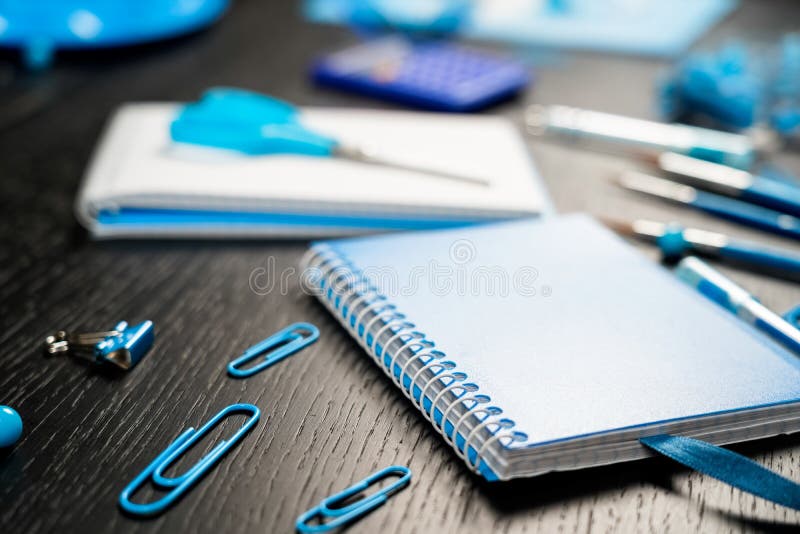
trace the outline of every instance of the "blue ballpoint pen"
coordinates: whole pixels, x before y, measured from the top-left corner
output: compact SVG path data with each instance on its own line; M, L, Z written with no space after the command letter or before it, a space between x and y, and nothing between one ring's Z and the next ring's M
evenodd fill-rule
M695 257L687 257L680 262L675 270L675 274L682 280L696 289L711 300L719 304L742 320L765 333L795 353L800 355L800 330L780 316L767 308L748 292L705 263Z
M343 143L336 139L305 127L302 122L300 110L288 103L265 95L239 89L219 87L207 90L200 100L183 106L169 127L172 141L209 146L238 151L249 155L294 154L312 157L332 157L426 174L432 177L446 179L475 185L488 186L489 182L483 178L451 173L444 170L418 166L383 158L360 146Z
M800 216L800 188L790 183L775 180L723 165L675 153L663 153L658 158L658 167L681 181L685 181L702 189L706 189L795 216Z
M620 177L618 184L627 189L685 205L728 220L794 239L800 239L800 218L767 208L755 205L739 200L699 190L693 187L637 172L627 172Z
M697 254L746 264L751 267L778 271L796 277L800 275L800 254L790 250L768 247L752 242L733 239L726 235L694 228L688 228L676 223L666 223L648 220L621 221L615 219L601 218L605 225L621 233L638 237L656 243L666 260L676 260L688 254Z

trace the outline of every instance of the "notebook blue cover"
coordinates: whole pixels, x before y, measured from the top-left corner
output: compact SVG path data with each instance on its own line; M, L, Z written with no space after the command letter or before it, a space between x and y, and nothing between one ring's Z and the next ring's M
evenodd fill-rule
M699 294L587 216L578 215L450 229L314 243L305 261L308 286L435 425L470 467L492 480L648 457L637 438L667 432L698 437L721 444L800 430L800 362L797 357Z

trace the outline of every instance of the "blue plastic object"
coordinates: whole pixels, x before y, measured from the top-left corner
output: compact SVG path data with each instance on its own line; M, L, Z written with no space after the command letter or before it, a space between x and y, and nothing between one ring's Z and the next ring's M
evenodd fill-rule
M174 141L234 150L252 155L290 153L321 157L332 156L339 143L334 139L308 130L300 124L298 111L290 104L268 96L233 88L216 88L206 91L198 102L188 104L182 108L170 126L171 137Z
M311 533L326 532L338 528L359 518L385 503L394 494L410 483L411 471L405 466L390 466L375 473L342 491L322 500L319 505L301 514L296 521L296 529L303 533ZM354 502L350 500L382 480L393 476L400 477L396 481L373 494L360 498ZM324 521L317 524L308 524L314 517Z
M796 275L800 274L800 256L789 251L784 251L758 246L751 245L736 241L729 241L729 243L719 249L718 255L723 258L739 261L752 265L757 265L769 269L773 269Z
M797 355L800 355L800 334L795 323L789 323L786 318L778 315L764 306L753 296L707 264L695 257L690 256L681 260L674 272L679 279L698 290L701 294L727 310L743 321L770 337Z
M440 41L413 42L399 37L390 37L370 41L329 55L319 60L311 71L315 82L321 85L414 107L437 111L469 112L478 110L514 96L530 83L530 75L527 68L517 61Z
M783 317L787 322L796 327L800 327L800 305L798 305L784 313Z
M738 197L743 200L757 204L789 214L800 216L800 189L797 185L779 181L759 176L754 176L750 185L741 191Z
M12 447L21 437L23 429L23 423L19 414L13 409L7 406L0 406L0 448Z
M773 233L800 240L800 219L778 211L708 192L696 191L693 199L686 204L697 209L725 219Z
M320 332L315 326L308 323L296 323L279 331L271 336L247 349L241 356L228 364L228 374L237 378L245 378L256 374L299 351L303 348L315 342L319 338ZM245 369L239 367L259 357L263 355L263 362Z
M670 259L675 259L684 255L687 251L691 249L691 245L685 240L683 232L683 226L671 223L666 226L664 233L655 240L665 258Z
M800 34L786 34L779 44L763 49L749 47L737 42L729 44L718 50L689 54L660 84L660 103L662 114L670 120L700 118L713 120L719 126L735 130L747 128L760 124L768 125L781 135L792 135L800 131Z
M225 408L199 429L189 428L178 437L121 492L119 499L119 506L128 513L140 516L151 516L163 512L185 493L191 486L195 484L231 449L257 424L261 412L256 406L249 404L235 404ZM212 450L181 476L171 478L164 476L164 471L190 448L212 430L223 418L236 413L245 413L251 415L244 424L231 438L220 441ZM148 479L163 490L169 490L167 494L157 501L142 504L132 502L131 498Z
M56 49L69 49L92 48L135 44L172 37L198 30L215 22L223 13L229 4L229 0L137 0L133 2L95 0L44 0L0 2L0 46L21 49L27 66L32 69L47 68Z
M674 260L694 251L703 254L742 262L752 266L777 270L791 275L800 275L800 256L792 251L766 247L756 244L725 238L724 243L717 245L703 242L701 246L695 246L691 241L687 240L684 227L675 223L671 223L666 226L663 234L656 238L656 243L661 250L664 257L669 260Z
M457 30L469 14L471 7L471 0L407 0L400 2L393 0L356 0L351 7L349 15L349 22L358 28L373 29L383 29L387 28L412 33L448 34Z

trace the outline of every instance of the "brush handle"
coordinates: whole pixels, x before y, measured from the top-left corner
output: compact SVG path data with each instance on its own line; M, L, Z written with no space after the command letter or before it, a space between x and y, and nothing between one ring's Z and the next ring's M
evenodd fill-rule
M707 192L697 191L695 197L688 204L700 210L728 220L780 235L800 240L800 219L771 209L755 205L742 201Z
M750 202L785 213L797 216L800 216L800 189L794 185L763 177L754 177L750 186L742 190L739 198L746 201Z
M775 269L788 273L800 274L800 255L792 251L766 247L747 242L739 241L730 241L724 246L719 248L717 252L720 257L737 261L740 261L749 265Z

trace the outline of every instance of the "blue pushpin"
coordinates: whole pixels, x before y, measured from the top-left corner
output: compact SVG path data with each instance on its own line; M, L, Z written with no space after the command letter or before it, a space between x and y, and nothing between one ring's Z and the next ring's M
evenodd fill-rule
M13 446L20 438L23 430L23 424L20 415L13 409L7 406L0 405L0 449Z
M364 163L386 166L430 175L434 177L487 186L489 182L484 179L451 173L437 169L425 168L387 160L373 155L362 147L344 144L334 138L311 130L303 126L299 110L290 104L268 96L235 88L212 88L205 92L199 101L188 104L181 108L170 127L171 137L173 141L233 150L249 155L295 154L313 157L336 157Z
M126 371L132 369L149 351L154 341L154 327L152 321L145 321L133 327L129 327L126 321L117 323L113 330L102 332L75 334L62 331L47 337L45 341L46 349L49 354L54 354L70 352L77 356L81 356L97 363L108 363Z

